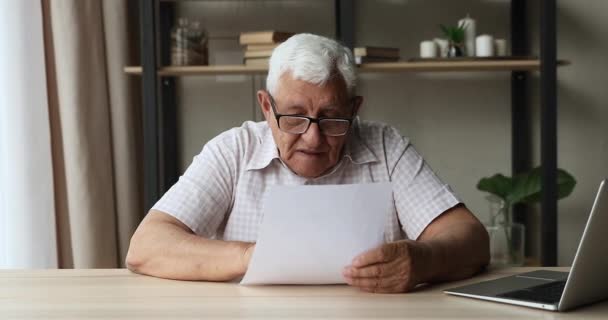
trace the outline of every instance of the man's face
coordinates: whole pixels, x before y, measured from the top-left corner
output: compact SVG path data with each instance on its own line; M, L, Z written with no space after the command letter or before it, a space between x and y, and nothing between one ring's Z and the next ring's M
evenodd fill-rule
M270 127L281 158L291 170L303 177L312 178L320 176L333 167L339 161L342 149L347 139L347 135L339 136L327 136L321 133L318 124L312 122L306 132L302 134L293 134L281 131L278 126L270 104L270 98L266 91L258 91L258 99L267 122ZM280 79L278 87L273 97L278 114L289 115L301 115L315 118L324 117L351 118L361 102L359 97L353 104L348 97L345 84L341 77L337 77L321 87L304 81L293 79L290 73L284 73Z

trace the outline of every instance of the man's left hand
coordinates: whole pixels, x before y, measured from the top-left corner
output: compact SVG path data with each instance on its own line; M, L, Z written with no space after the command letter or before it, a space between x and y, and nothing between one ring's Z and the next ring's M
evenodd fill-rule
M403 240L386 244L361 254L353 259L352 265L348 266L343 269L343 276L348 284L369 292L388 293L398 293L407 292L413 289L418 284L424 282L423 271L431 266L425 266L426 248L424 245L411 240Z

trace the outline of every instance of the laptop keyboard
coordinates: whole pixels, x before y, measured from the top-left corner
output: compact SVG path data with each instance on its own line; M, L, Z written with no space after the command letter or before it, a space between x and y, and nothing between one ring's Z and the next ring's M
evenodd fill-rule
M566 283L564 280L560 282L553 282L537 286L531 287L526 289L513 291L498 295L498 297L510 298L513 299L546 303L558 303L561 297Z

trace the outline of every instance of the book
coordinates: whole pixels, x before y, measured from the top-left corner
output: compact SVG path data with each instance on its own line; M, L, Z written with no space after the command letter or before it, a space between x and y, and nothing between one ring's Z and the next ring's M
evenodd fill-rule
M244 57L247 58L260 58L265 57L267 58L271 56L273 51L273 49L269 50L265 50L253 51L245 51L244 53Z
M271 44L283 42L293 35L295 34L290 32L272 31L257 31L253 32L242 32L239 38L239 42L241 45L258 44Z
M395 58L377 57L367 57L355 56L355 63L358 64L366 63L381 62L394 62L399 61L399 58Z
M272 50L276 48L280 43L275 43L271 44L254 44L246 45L246 51L263 51Z
M380 57L395 58L399 58L399 48L381 47L374 47L366 46L364 47L358 47L354 48L354 55L362 57Z
M245 58L244 60L244 64L247 66L261 66L268 67L269 63L269 58L265 57L263 58Z

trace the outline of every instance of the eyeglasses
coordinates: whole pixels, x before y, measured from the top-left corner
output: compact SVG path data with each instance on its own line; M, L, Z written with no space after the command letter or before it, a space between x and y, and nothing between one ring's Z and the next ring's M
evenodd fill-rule
M279 114L276 109L276 105L273 97L268 93L272 109L276 119L279 129L284 132L292 134L302 134L306 132L312 123L316 123L319 127L321 133L327 136L342 136L348 132L353 118L345 118L323 117L315 118L304 116Z

